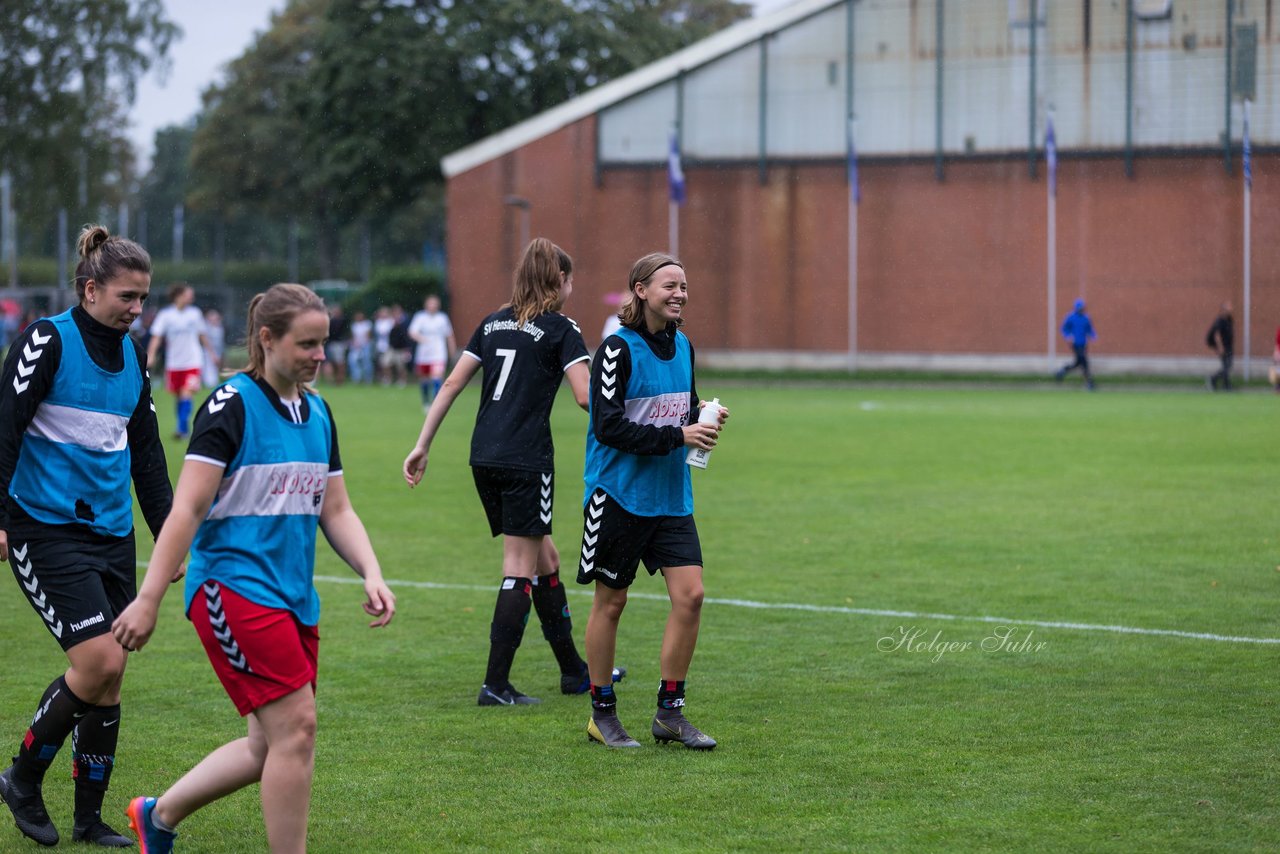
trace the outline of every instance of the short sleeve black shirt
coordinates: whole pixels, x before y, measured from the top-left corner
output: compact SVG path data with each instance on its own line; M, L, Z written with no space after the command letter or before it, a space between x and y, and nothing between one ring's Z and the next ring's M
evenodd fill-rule
M203 461L226 467L233 462L243 442L246 415L240 395L224 385L215 389L196 411L191 438L185 458ZM285 402L266 381L255 377L255 382L267 397L281 418L294 423L306 423L310 413L310 400L305 395L295 402ZM338 443L336 422L328 403L316 397L329 413L331 436L330 476L342 474L342 466Z
M470 464L543 472L554 471L554 450L549 421L550 412L565 371L572 365L589 358L580 329L573 320L557 312L545 312L521 327L516 322L513 310L507 306L483 319L465 349L465 356L480 360L483 372L481 398L472 440Z

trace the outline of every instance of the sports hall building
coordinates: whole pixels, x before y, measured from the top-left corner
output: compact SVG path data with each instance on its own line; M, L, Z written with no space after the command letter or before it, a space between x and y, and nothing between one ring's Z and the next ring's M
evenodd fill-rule
M1256 376L1269 363L1280 318L1279 0L799 0L767 16L748 20L446 157L449 279L455 325L467 329L509 296L511 270L526 236L548 236L576 258L575 292L567 308L593 347L609 308L605 295L623 289L631 261L649 251L669 249L672 229L668 173L673 138L687 185L674 236L691 285L687 324L702 363L844 367L854 355L856 366L1041 370L1070 351L1052 330L1083 296L1100 335L1092 350L1099 371L1209 369L1205 334L1222 301L1235 302L1237 362L1247 338ZM1054 157L1046 157L1047 125L1052 122ZM1244 151L1246 104L1250 153Z

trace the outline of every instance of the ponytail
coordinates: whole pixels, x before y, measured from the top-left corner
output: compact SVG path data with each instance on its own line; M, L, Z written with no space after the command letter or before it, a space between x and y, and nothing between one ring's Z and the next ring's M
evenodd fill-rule
M535 238L529 244L520 263L515 272L512 296L509 304L515 315L516 322L521 326L547 311L558 311L563 305L562 282L572 274L572 258L559 247L546 238Z
M276 339L285 335L296 316L307 311L325 311L324 301L316 294L304 285L283 283L273 285L266 291L255 295L249 302L247 328L248 363L246 371L249 375L259 379L265 376L265 352L259 330L266 328L271 338Z

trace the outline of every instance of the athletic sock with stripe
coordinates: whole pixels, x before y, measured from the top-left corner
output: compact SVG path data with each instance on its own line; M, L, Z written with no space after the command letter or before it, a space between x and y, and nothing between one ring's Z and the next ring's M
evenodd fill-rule
M590 689L592 703L593 717L616 715L617 699L612 685L597 686L593 684Z
M120 727L121 707L117 704L112 706L95 706L79 720L72 734L73 777L75 782L74 818L76 827L86 827L100 820L102 803L110 782Z
M48 768L67 737L79 720L89 713L94 707L75 696L68 687L64 676L60 675L46 688L14 762L14 774L22 782L34 784L41 783Z
M664 680L660 681L657 706L659 715L679 713L684 705L685 689L685 680Z

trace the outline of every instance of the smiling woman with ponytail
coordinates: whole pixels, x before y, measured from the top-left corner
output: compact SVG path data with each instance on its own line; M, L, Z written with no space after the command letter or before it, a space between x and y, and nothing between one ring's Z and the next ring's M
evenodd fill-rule
M161 533L137 600L117 618L112 631L121 644L140 649L152 636L168 581L190 549L191 559L185 590L185 610L223 687L247 725L247 735L216 749L159 797L136 797L127 812L145 853L171 851L178 823L206 804L258 781L270 850L304 851L314 762L320 607L314 581L317 529L364 581L364 611L375 618L370 627L385 627L395 614L395 598L386 584L366 531L347 494L332 411L311 386L323 361L330 320L321 298L299 284L277 284L252 299L248 314L249 368L221 384L198 410L171 517Z

